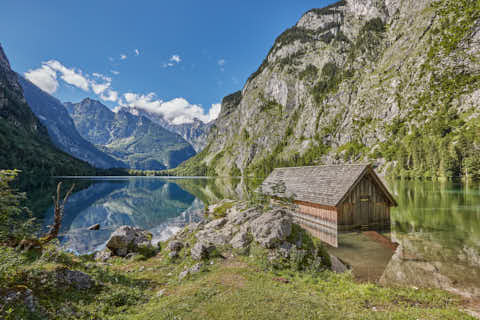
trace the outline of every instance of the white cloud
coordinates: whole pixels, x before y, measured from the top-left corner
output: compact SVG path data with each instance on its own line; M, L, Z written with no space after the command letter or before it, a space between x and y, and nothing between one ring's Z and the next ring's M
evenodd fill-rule
M219 66L224 66L226 64L226 60L225 59L221 59L217 62Z
M112 78L104 75L102 74L96 73L91 74L95 77L99 78L105 81L111 82L112 80Z
M83 76L82 72L74 69L70 69L66 67L59 62L55 60L51 60L44 63L44 64L61 74L61 78L67 83L74 86L79 88L85 91L89 91L89 82L87 78Z
M108 90L107 95L104 95L103 92L100 96L101 99L105 101L109 101L113 102L117 101L118 97L118 92L113 90Z
M115 75L119 75L120 73L120 72L115 70L111 70L110 72Z
M182 61L181 57L178 55L173 55L170 59L170 61L175 62L178 64L179 63Z
M121 60L123 60L127 59L127 55L123 54L121 54L120 57Z
M140 55L140 51L137 49L135 49L134 52L136 56L139 56Z
M209 113L206 114L204 109L200 105L190 104L185 98L177 98L165 102L160 99L159 100L153 92L146 95L131 93L123 94L126 102L125 105L132 108L137 108L146 110L146 111L158 114L163 115L167 121L174 124L191 123L196 117L205 123L217 118L220 111L220 105L216 104L211 106Z
M205 122L209 122L218 118L219 115L221 110L221 103L216 103L218 104L212 104L212 105L208 113L208 121Z
M34 84L41 89L46 92L50 94L54 93L57 89L59 85L56 72L46 65L41 66L43 67L37 69L31 70L25 73L25 77Z

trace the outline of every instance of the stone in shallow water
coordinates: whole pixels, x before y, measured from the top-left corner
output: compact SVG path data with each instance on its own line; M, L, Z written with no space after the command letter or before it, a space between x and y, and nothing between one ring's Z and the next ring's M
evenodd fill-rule
M95 224L91 226L87 229L92 231L95 230L99 230L100 228L100 224Z

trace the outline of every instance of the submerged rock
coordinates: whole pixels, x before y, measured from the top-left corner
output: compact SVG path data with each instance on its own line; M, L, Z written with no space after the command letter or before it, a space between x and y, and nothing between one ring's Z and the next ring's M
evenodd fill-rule
M113 232L108 241L106 246L112 251L114 255L123 257L132 252L137 252L139 247L142 245L151 246L151 241L152 237L151 233L141 229L129 226L122 226Z
M95 224L91 226L87 229L92 231L95 230L99 230L100 228L100 224Z

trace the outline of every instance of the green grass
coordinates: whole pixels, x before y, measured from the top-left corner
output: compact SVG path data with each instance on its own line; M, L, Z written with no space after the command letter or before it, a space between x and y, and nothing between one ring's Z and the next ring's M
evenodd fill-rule
M8 248L0 247L0 282L3 287L26 286L34 292L43 311L31 314L20 305L11 305L6 309L11 312L5 319L211 319L473 319L459 310L461 300L441 290L381 287L372 283L356 283L351 274L338 275L328 271L315 272L297 271L292 268L271 271L259 258L263 252L257 247L250 256L234 255L226 249L210 260L214 264L207 264L200 273L191 275L181 281L177 278L180 272L196 263L188 255L189 248L181 249L180 259L170 260L165 250L148 259L143 257L130 260L116 258L109 260L107 264L97 264L88 257L78 257L49 248L42 255L38 253L22 254ZM56 268L64 267L89 273L99 285L93 289L82 291L70 288L59 287L46 276ZM164 295L157 297L158 290L164 290ZM186 240L193 242L193 236Z

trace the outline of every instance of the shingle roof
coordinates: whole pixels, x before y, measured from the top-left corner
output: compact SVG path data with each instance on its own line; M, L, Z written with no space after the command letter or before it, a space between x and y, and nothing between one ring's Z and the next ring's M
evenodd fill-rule
M276 168L264 181L258 191L267 195L283 198L292 198L296 200L314 203L329 206L337 206L350 189L370 165L364 164L355 164L353 165L329 165L310 167Z

